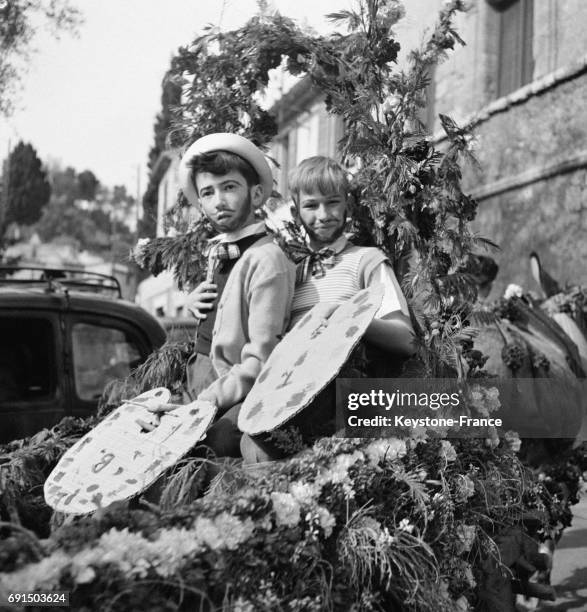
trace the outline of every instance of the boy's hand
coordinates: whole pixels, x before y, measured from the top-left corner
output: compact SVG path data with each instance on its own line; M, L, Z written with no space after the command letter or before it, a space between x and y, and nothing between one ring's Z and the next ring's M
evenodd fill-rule
M154 423L147 422L142 419L136 419L136 421L142 428L144 430L149 432L154 430L159 425L162 414L171 414L171 416L178 416L172 414L172 411L180 407L180 404L168 404L159 404L155 406L145 406L145 409L154 414Z
M218 296L216 284L204 281L197 286L189 295L187 299L187 308L197 319L202 320L207 318L205 313L213 308Z

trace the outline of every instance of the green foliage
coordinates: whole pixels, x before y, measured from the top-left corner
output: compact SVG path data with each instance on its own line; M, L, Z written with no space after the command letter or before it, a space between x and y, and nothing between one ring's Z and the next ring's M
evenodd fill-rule
M168 79L184 91L181 105L172 108L173 122L168 138L173 146L183 146L206 134L218 131L239 132L263 148L277 132L276 118L258 103L268 84L270 71L280 66L292 74L307 78L324 98L329 111L343 118L345 130L339 145L342 159L355 162L353 189L356 201L354 227L358 241L379 245L389 256L400 277L413 310L418 312L421 353L426 375L439 375L448 371L460 373L459 339L477 295L474 280L467 272L474 250L493 245L472 233L469 225L476 215L477 203L461 190L461 162L472 159L469 149L470 135L445 115L439 118L448 138L441 151L434 147L419 118L425 104L431 69L457 44L464 44L453 27L455 14L466 9L462 0L445 3L433 32L421 48L412 52L405 71L395 66L399 47L391 29L403 15L403 7L395 0L358 0L356 10L339 11L329 17L347 32L321 36L305 30L288 18L264 10L240 28L226 33L210 28L175 56ZM432 334L431 324L440 320L439 332ZM151 256L156 270L161 261Z
M278 14L270 16L255 16L240 29L228 32L220 32L214 29L195 39L189 47L180 48L178 56L173 60L170 78L179 86L188 88L180 107L175 108L173 128L170 134L171 143L176 146L187 144L208 133L226 131L241 134L262 147L276 134L277 126L274 118L258 104L256 93L263 92L269 80L269 71L280 66L283 55L295 57L306 52L305 47L309 38L302 33L293 21Z
M135 369L127 378L120 380L114 380L107 384L100 401L101 409L101 414L110 409L120 406L124 400L134 397L148 390L158 387L166 387L173 391L180 393L182 385L185 381L187 360L193 351L193 343L166 343L150 355L146 361Z
M44 242L59 241L72 241L80 248L100 255L109 257L116 261L127 261L133 238L130 230L125 223L116 219L121 216L125 217L131 214L135 206L134 197L127 195L125 186L116 186L112 189L101 186L99 181L92 171L86 170L78 174L74 168L68 167L64 169L56 166L51 169L52 196L36 226L36 231Z
M205 274L206 259L204 255L204 245L215 233L210 223L203 216L191 227L189 231L176 237L162 237L151 239L142 239L133 252L133 259L141 268L149 270L152 274L157 275L165 270L172 270L175 279L180 289L193 287L204 278Z
M152 171L161 153L166 149L168 133L171 126L172 114L174 108L181 103L181 88L173 80L169 78L169 72L164 77L162 84L161 109L156 118L154 126L154 142L149 154L148 168Z
M24 525L41 535L47 535L51 512L43 500L42 485L54 466L66 450L78 439L98 423L95 418L85 419L67 417L50 430L45 429L29 439L16 441L0 446L0 519L9 519L17 525Z
M80 199L91 201L96 198L97 190L99 186L99 182L95 175L90 170L86 170L77 175L78 195Z
M148 161L149 175L149 181L142 200L143 214L138 230L138 235L142 237L156 237L156 227L158 200L158 188L160 175L168 168L168 161L161 157L167 147L168 133L171 126L172 111L181 101L181 88L170 78L169 73L164 76L162 85L161 110L156 118L154 126L154 141L149 153Z
M142 202L143 214L139 222L138 235L141 237L151 238L156 236L158 197L158 184L150 178L148 185L143 196Z
M31 58L31 44L35 36L36 20L41 16L45 26L49 26L54 35L58 37L60 31L66 31L75 32L81 21L81 15L78 9L73 7L68 0L6 0L0 3L0 115L9 115L13 110L13 102L22 74Z
M48 202L51 194L51 188L41 161L32 145L20 141L10 154L7 165L6 208L4 219L4 227L12 223L23 225L30 225L36 222L40 217L44 208Z

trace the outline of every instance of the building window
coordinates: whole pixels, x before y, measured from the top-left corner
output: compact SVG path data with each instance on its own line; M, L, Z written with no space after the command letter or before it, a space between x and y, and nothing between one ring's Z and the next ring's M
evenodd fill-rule
M533 0L488 0L489 4L498 12L499 26L498 30L499 34L497 90L498 97L504 96L532 81L534 68L533 47Z

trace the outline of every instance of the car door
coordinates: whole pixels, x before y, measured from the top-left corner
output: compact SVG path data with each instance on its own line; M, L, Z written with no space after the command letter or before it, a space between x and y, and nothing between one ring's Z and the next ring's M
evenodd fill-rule
M25 307L2 309L0 313L0 443L31 435L44 428L54 426L65 414L65 400L63 347L61 333L61 316L58 309L29 309Z

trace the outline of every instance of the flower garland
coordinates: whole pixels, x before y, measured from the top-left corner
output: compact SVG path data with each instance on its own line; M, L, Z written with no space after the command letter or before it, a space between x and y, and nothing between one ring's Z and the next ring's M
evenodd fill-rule
M495 536L507 529L522 529L520 518L524 511L541 509L544 529L549 529L547 499L539 483L528 482L508 443L495 448L482 441L431 440L418 442L395 439L369 440L326 438L295 458L251 471L241 470L238 490L218 491L191 504L162 514L129 509L123 505L80 519L58 529L44 545L46 557L0 575L0 592L61 589L72 591L72 605L82 606L86 600L114 609L124 609L130 600L117 596L122 591L137 599L144 598L144 609L156 609L152 585L157 584L158 597L186 597L192 603L205 600L234 609L346 609L353 602L365 609L395 605L400 609L466 610L481 597L477 586L487 580L488 572L497 571L499 554Z

